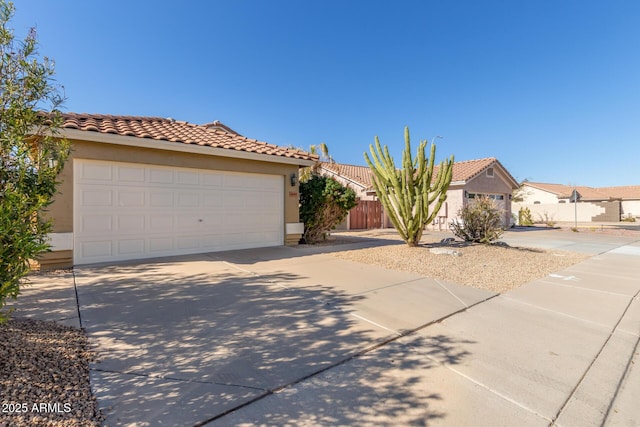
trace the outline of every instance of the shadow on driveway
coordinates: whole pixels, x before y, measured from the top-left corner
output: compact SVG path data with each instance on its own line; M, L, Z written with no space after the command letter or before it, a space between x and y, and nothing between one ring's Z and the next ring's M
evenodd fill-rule
M192 256L177 262L168 260L116 266L96 266L75 269L82 320L100 360L92 366L92 385L109 424L168 425L188 425L213 419L234 409L341 364L398 336L349 315L349 308L361 298L333 289L313 287L291 288L290 284L305 278L300 275L282 273L257 275L238 269L224 261L213 261L206 256ZM349 380L359 385L359 396L348 415L349 424L363 423L372 405L383 396L389 399L387 410L401 412L411 407L422 408L412 423L418 424L432 417L445 417L445 413L429 413L429 401L438 396L409 393L407 386L415 378L386 378L383 383L374 379L377 363L381 370L388 361L380 360L372 366L367 377L354 377ZM429 343L432 349L455 363L467 355L456 351L455 342L443 337ZM402 360L403 369L428 369L430 364L423 360ZM261 259L270 251L258 251ZM329 394L321 398L332 400Z

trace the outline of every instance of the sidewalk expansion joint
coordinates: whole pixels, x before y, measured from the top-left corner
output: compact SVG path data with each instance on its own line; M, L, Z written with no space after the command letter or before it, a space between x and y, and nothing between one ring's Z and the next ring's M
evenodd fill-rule
M75 269L72 269L72 274L74 290L76 303L76 309L77 311L79 324L81 329L84 329L82 318L79 301L78 290L78 289L76 281Z
M256 387L239 384L223 383L212 381L205 381L189 379L180 378L168 376L149 374L134 372L119 371L106 369L94 368L90 368L90 371L109 373L133 376L142 378L146 378L164 380L176 382L187 383L211 385L225 386L255 390L260 391L265 391L265 389L260 387Z
M640 336L638 338L625 367L624 374L620 378L616 386L616 390L608 406L603 419L602 426L606 425L607 421L609 417L615 401L617 399L620 389L628 376L630 370L633 364L633 358L637 353L639 349L640 345Z
M557 426L556 422L559 418L571 399L576 393L581 384L582 384L595 363L600 356L611 339L616 330L628 311L634 299L638 297L640 291L638 291L629 301L625 309L612 329L611 329L607 338L591 362L587 367L585 371L576 384L567 398L551 421L550 426ZM624 371L619 379L615 393L611 401L602 425L603 425L607 418L613 403L618 393L623 380L627 373L635 352L635 350L631 354ZM636 341L636 350L639 344Z
M578 290L591 292L602 293L615 296L619 296L627 298L629 297L629 294L626 294L598 289L589 288L578 286L573 285L566 283L560 283L547 280L545 278L537 280L543 283L558 286L574 289Z
M258 396L251 400L231 408L210 418L195 424L196 427L200 427L210 423L267 397L290 387L317 376L328 371L343 365L357 358L361 357L378 349L386 346L398 340L403 337L409 336L434 324L440 323L445 320L453 316L466 311L480 304L482 304L499 296L499 294L494 294L480 301L432 321L412 329L401 332L397 332L395 336L369 346L345 358L330 365L287 383L269 390L262 395Z
M608 329L608 326L601 323L589 320L579 317L575 316L555 310L547 308L534 304L525 302L505 295L501 296L506 300L531 307L539 310L553 313L557 315L597 326L604 329Z

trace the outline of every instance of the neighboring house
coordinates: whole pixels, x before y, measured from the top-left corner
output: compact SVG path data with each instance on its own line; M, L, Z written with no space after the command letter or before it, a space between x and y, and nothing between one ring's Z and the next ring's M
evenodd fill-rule
M511 207L510 200L512 191L518 187L517 182L498 160L494 158L483 159L455 162L453 166L452 180L447 193L447 199L437 216L432 226L441 229L448 229L450 222L457 218L457 213L469 200L484 195L488 196L494 199L499 208L503 210L503 223L508 227L511 219ZM371 171L368 167L338 164L334 163L323 163L321 167L322 173L333 177L354 189L363 200L377 200L376 194L373 188ZM389 220L385 218L382 223L386 227L392 226ZM434 174L434 179L437 172L437 165Z
M43 266L64 266L199 253L235 249L297 244L303 232L303 225L299 221L298 168L314 164L318 157L302 151L284 148L247 138L218 122L198 125L175 119L63 113L64 122L60 134L71 141L72 153L60 175L61 183L53 204L48 208L48 214L54 221L54 232L51 236L52 252L44 254L40 261Z
M341 230L373 229L391 226L390 222L384 215L381 203L377 198L376 193L373 187L371 170L366 166L359 166L335 163L323 162L320 169L322 174L334 178L343 185L353 189L358 197L358 205L351 210L343 222L335 228Z
M607 221L618 222L622 217L631 216L640 217L640 186L602 187L573 186L549 183L523 182L521 191L522 201L517 203L513 202L513 209L516 213L521 207L529 208L535 220L541 220L547 217L555 221L574 221L577 213L577 220L582 222ZM575 189L579 194L578 207L574 206L571 196Z

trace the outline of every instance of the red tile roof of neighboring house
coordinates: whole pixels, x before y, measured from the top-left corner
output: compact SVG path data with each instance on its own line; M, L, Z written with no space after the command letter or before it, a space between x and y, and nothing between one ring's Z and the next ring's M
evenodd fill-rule
M500 166L512 181L512 184L517 186L517 182L501 164L496 158L485 158L483 159L455 162L453 166L452 177L452 182L466 182L475 177L492 165L496 164ZM322 167L352 181L356 182L366 189L373 188L372 173L368 166L360 166L323 162ZM439 167L437 164L434 168L434 180L436 178Z
M199 125L167 118L89 114L63 113L62 129L74 129L83 131L151 139L155 140L212 147L305 160L317 160L318 156L300 150L281 147L245 137L217 121L203 125Z
M629 186L607 187L599 187L598 191L608 194L612 197L617 199L628 200L640 200L640 184L635 186Z
M600 200L621 199L625 200L634 199L640 199L640 186L601 187L576 186L572 186L560 184L529 182L525 182L526 185L555 194L560 198L569 198L575 188L580 195L582 200Z
M363 188L368 189L373 187L372 172L368 166L360 166L334 163L322 162L322 168L354 182L358 184Z

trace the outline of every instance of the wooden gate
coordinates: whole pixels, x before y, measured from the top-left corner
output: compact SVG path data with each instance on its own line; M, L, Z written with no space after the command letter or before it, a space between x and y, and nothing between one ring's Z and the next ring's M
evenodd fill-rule
M382 228L382 207L380 201L373 201L359 200L357 206L352 209L349 216L350 217L349 228L352 230L365 229Z

